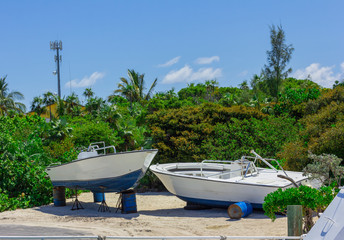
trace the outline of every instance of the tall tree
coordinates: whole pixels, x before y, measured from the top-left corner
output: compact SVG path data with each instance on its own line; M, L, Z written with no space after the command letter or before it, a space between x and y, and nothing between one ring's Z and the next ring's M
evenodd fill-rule
M78 95L73 92L71 95L67 96L66 100L65 101L65 107L66 113L71 115L74 116L78 116L81 112L80 101L78 97Z
M247 80L244 80L240 85L239 83L239 88L242 90L249 90L249 86Z
M154 80L147 93L144 92L145 88L145 83L144 74L138 74L140 73L133 71L135 70L128 70L128 79L123 77L119 79L122 81L118 85L118 89L114 91L114 94L119 93L124 97L128 99L131 103L134 102L142 102L150 99L153 91L157 83L157 78Z
M48 106L49 108L49 116L50 120L54 117L51 109L51 105L57 102L57 95L49 91L43 94L43 102L47 108Z
M88 99L89 99L94 96L94 93L91 88L86 88L84 92L83 93L84 96Z
M277 26L277 29L273 24L270 28L270 32L271 50L267 52L267 56L268 64L264 66L263 72L269 91L270 95L274 97L278 100L278 93L280 89L283 79L287 78L288 74L293 70L290 68L286 69L287 65L291 58L292 53L294 49L291 44L287 45L285 42L285 33L281 25Z
M44 101L42 97L41 96L37 96L36 98L35 96L31 104L31 111L33 111L37 113L37 115L41 115L41 114L45 113L46 110L44 105Z
M23 113L27 110L24 104L20 102L15 101L24 99L24 95L20 92L16 91L9 92L8 85L6 81L7 76L0 78L0 115L8 115L9 112Z

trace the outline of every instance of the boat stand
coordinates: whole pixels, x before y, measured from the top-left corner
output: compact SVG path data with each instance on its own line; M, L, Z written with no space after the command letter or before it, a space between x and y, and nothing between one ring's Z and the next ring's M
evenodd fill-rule
M100 187L102 190L103 198L101 203L98 209L98 212L107 212L105 211L111 212L107 204L106 204L104 192L105 187L101 186Z
M75 200L74 202L71 210L75 210L84 209L82 205L81 204L81 203L78 199L77 188L75 188Z
M116 194L120 194L118 200L116 204L116 209L117 207L116 212L117 214L118 210L121 210L122 212L122 193L118 193Z

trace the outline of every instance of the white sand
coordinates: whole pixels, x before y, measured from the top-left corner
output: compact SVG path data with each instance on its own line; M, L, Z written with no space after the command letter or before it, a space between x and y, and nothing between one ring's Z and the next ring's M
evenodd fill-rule
M184 210L185 203L176 197L168 193L150 193L136 194L138 213L126 214L122 214L120 210L116 213L116 205L119 195L114 193L106 193L106 201L110 208L111 212L98 212L99 203L93 203L93 197L92 193L82 193L79 199L85 209L72 211L73 199L68 199L66 207L55 207L50 205L28 209L21 209L14 211L9 211L0 213L0 222L1 226L10 225L14 225L52 227L74 230L87 234L106 236L213 236L227 235L225 236L287 236L287 218L279 216L274 223L261 212L254 212L246 218L235 220L229 218L226 209Z

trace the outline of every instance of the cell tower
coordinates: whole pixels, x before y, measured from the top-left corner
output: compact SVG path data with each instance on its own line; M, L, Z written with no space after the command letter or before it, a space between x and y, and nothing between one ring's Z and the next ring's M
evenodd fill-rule
M59 55L59 51L62 51L62 41L57 41L58 40L54 41L50 41L50 49L52 50L56 50L56 55L54 57L55 61L57 64L57 70L52 73L55 74L57 73L58 85L58 94L59 98L61 98L60 81L60 63L62 60L62 56Z

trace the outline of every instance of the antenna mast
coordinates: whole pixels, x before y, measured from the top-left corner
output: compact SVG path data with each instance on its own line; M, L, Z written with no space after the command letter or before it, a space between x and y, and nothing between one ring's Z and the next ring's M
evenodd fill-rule
M60 63L62 60L62 56L59 55L59 51L63 50L62 49L62 41L56 41L58 40L51 42L50 43L50 49L52 50L56 50L56 55L54 57L56 63L57 61L57 71L54 71L53 73L56 74L56 72L57 72L58 88L58 95L60 99L61 97L60 80Z

